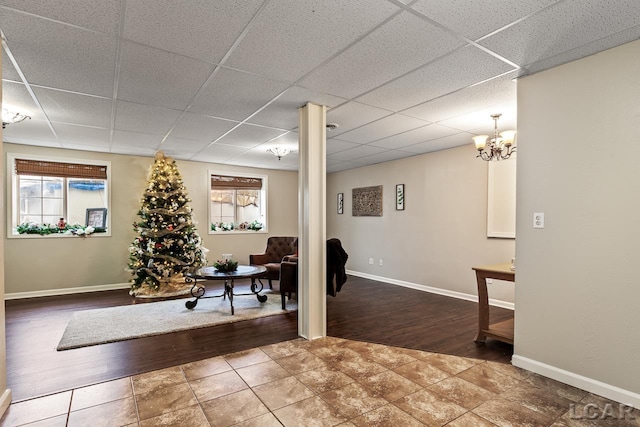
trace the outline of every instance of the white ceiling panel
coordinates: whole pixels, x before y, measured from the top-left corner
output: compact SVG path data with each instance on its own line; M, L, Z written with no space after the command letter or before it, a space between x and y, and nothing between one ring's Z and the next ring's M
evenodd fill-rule
M200 140L211 142L218 138L238 124L238 122L189 113L186 113L178 122L173 129L170 136L183 139Z
M509 0L474 1L462 0L451 0L444 2L440 0L420 0L410 7L448 28L470 39L474 40L499 29L523 17L536 12L554 3L559 0L521 0L517 1Z
M192 158L192 160L203 161L207 161L223 163L230 159L239 155L242 153L247 151L246 147L217 144L211 144L204 149Z
M119 149L136 150L140 148L156 150L160 145L162 139L162 135L153 135L126 131L116 130L113 132L112 145L113 150Z
M247 34L229 58L227 65L291 82L295 82L321 63L381 23L399 9L389 2L377 2L374 8L368 0L351 0L347 2L340 0L306 1L292 0L280 0L268 3L262 13L258 16Z
M636 0L617 0L613 1L591 0L560 1L553 6L498 33L481 41L481 44L520 65L531 64L544 59L611 35L628 28L640 25L640 3ZM617 12L614 16L610 12L611 8L615 8Z
M118 101L116 106L115 129L141 133L154 134L164 136L174 123L181 113L179 111L147 105L122 101Z
M8 55L4 49L2 49L2 79L7 80L11 80L19 82L22 81L18 73L12 63Z
M346 101L346 99L322 93L315 92L311 90L297 86L293 86L288 89L279 97L264 109L250 119L249 122L252 123L278 127L284 129L293 129L298 127L299 119L299 115L298 108L302 107L308 102L312 102L319 105L324 105L330 108L340 104Z
M327 155L354 148L362 144L355 143L342 140L338 139L328 139L326 142L326 153Z
M118 92L118 97L124 100L182 110L186 108L188 104L213 70L213 66L190 58L129 42L124 42L123 47Z
M473 46L466 46L418 70L358 98L361 102L396 111L402 110L422 103L426 101L452 92L482 81L513 69L514 68Z
M60 144L46 121L34 119L28 119L16 124L7 126L3 131L3 140L5 141L29 145L44 146L51 146L60 147Z
M0 18L0 27L11 44L10 48L20 67L30 83L51 87L105 96L111 96L113 89L113 82L116 41L112 37L23 14L3 9Z
M38 120L45 120L45 117L23 84L10 82L3 82L2 103L3 108L5 108L15 112L20 112L27 115L33 119Z
M110 151L114 154L130 155L133 156L149 157L153 158L156 152L155 148L148 147L144 147L128 146L125 145L121 146L116 146ZM151 158L150 160L151 164L153 161Z
M422 142L447 136L461 132L458 130L435 124L431 124L399 134L370 143L370 145L383 148L392 149L396 149Z
M255 13L263 0L246 0L239 2L235 0L201 1L179 0L138 0L126 2L126 18L123 37L137 42L212 63L218 63L223 57Z
M340 138L347 141L365 144L376 140L385 138L402 132L420 127L429 124L429 122L399 114L394 114L346 133L340 134Z
M276 129L245 124L238 127L215 143L241 147L245 147L245 149L252 148L283 134L283 131Z
M399 159L408 157L406 152L395 150L389 150L376 154L364 157L358 160L362 162L366 162L366 164L375 164Z
M351 130L384 117L392 115L392 112L360 103L351 101L327 112L326 122L340 125L334 130L326 133L328 138L340 135Z
M293 151L297 151L299 143L299 134L296 132L290 132L275 138L260 146L256 147L256 149L264 148L264 150L277 146L287 148Z
M181 158L194 156L209 145L210 141L206 140L201 140L197 141L169 136L159 148L159 149L163 151L168 155Z
M493 105L498 104L511 104L514 108L516 104L516 92L517 86L514 80L516 76L516 72L473 86L402 111L402 114L430 121L437 122Z
M90 96L70 92L34 87L33 90L49 119L55 122L66 122L70 118L74 119L71 124L109 128L111 119L112 101L110 98Z
M364 157L372 155L381 153L388 150L380 148L367 145L360 145L360 146L328 155L327 156L328 159L344 161L357 161Z
M337 172L356 168L360 167L365 166L365 164L356 162L347 161L343 161L333 160L327 159L326 172L329 173Z
M462 132L457 134L421 143L416 144L402 148L401 151L404 151L416 154L420 154L437 151L449 148L465 145L469 145L473 143L472 140L473 134L465 132Z
M318 91L340 94L352 98L377 87L399 75L406 73L464 44L462 40L418 17L408 12L403 12L351 47L326 65L320 68L302 81L302 85Z
M109 138L109 130L105 128L99 128L56 123L54 126L60 142L64 148L69 148L69 145L74 145L91 146L96 147L101 145L102 141Z
M190 112L236 120L244 120L282 92L288 85L284 83L255 75L222 68L215 76L198 99L189 110Z
M494 128L494 122L491 116L493 114L502 114L498 121L498 130L502 131L516 128L517 120L517 113L512 104L498 104L490 107L480 109L473 112L442 121L438 124L463 131L468 131L477 134L493 134Z

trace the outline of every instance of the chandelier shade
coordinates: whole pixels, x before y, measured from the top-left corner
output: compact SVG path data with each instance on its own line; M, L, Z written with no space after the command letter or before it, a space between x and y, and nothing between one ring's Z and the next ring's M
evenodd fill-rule
M281 160L282 157L285 156L290 153L291 150L287 148L276 146L275 147L269 148L267 151L271 153L279 159L277 160Z
M492 114L491 117L494 121L494 133L493 137L486 135L479 135L472 137L478 153L477 157L487 161L508 159L512 154L516 152L515 142L516 132L515 130L508 130L498 133L498 128L497 124L498 120L501 116L501 114Z
M28 118L30 119L30 116L16 112L11 111L7 109L2 109L2 129L6 128L7 125L20 122Z

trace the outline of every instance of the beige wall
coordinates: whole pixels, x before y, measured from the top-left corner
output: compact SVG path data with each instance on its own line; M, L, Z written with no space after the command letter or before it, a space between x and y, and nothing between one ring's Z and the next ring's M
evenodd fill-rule
M138 219L137 213L146 183L148 168L153 162L152 158L35 147L4 143L5 158L8 153L25 153L51 157L106 160L111 162L111 237L95 235L88 238L69 238L49 237L25 239L5 239L5 273L6 293L12 293L126 283L131 276L125 270L128 259L128 248L135 235L131 224ZM195 219L198 223L198 231L210 252L208 257L210 263L220 258L222 253L232 253L237 261L248 263L248 254L263 251L268 235L297 235L297 173L291 172L244 168L200 162L178 161L178 166L190 196ZM268 175L269 181L268 210L269 234L260 233L225 235L209 235L207 203L208 197L208 170L255 173ZM11 179L10 174L6 178L9 184ZM9 206L7 199L4 205Z
M327 178L327 237L339 237L349 256L347 268L353 271L402 281L419 286L426 286L473 295L478 295L472 266L509 262L514 255L514 240L487 238L487 163L475 158L476 152L470 140L470 145L331 174ZM383 185L383 217L352 217L352 188ZM513 302L513 285L497 282L491 289L490 298ZM405 184L405 211L395 211L395 184ZM344 215L336 214L336 199L339 191L345 194ZM374 258L375 264L369 265L368 258ZM381 258L384 265L378 266Z
M640 255L640 197L638 189L640 181L640 40L522 79L518 85L518 96L517 261L515 363L569 380L582 376L608 385L606 392L615 397L615 387L635 393L624 398L640 406L639 336L640 314L640 274L638 270ZM532 229L533 212L545 212L545 229Z

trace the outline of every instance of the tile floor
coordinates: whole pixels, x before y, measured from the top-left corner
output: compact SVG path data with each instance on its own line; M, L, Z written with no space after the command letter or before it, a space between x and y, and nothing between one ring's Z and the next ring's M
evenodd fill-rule
M327 337L316 341L293 340L77 389L13 404L0 421L1 426L197 426L269 427L274 426L439 426L462 427L503 426L640 426L640 411L626 412L618 404L580 390L505 364ZM592 420L593 412L583 412L587 404L592 408L609 408L607 420Z

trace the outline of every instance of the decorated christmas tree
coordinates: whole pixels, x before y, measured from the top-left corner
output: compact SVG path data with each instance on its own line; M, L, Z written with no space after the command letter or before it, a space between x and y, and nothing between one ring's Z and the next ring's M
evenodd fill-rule
M185 284L184 275L187 271L206 265L206 255L207 249L203 247L192 217L192 211L189 205L190 200L175 161L158 151L149 173L148 184L141 201L141 207L137 214L141 219L133 224L135 230L138 234L129 248L129 268L133 276L131 283L131 295L138 296L178 293L189 287Z

